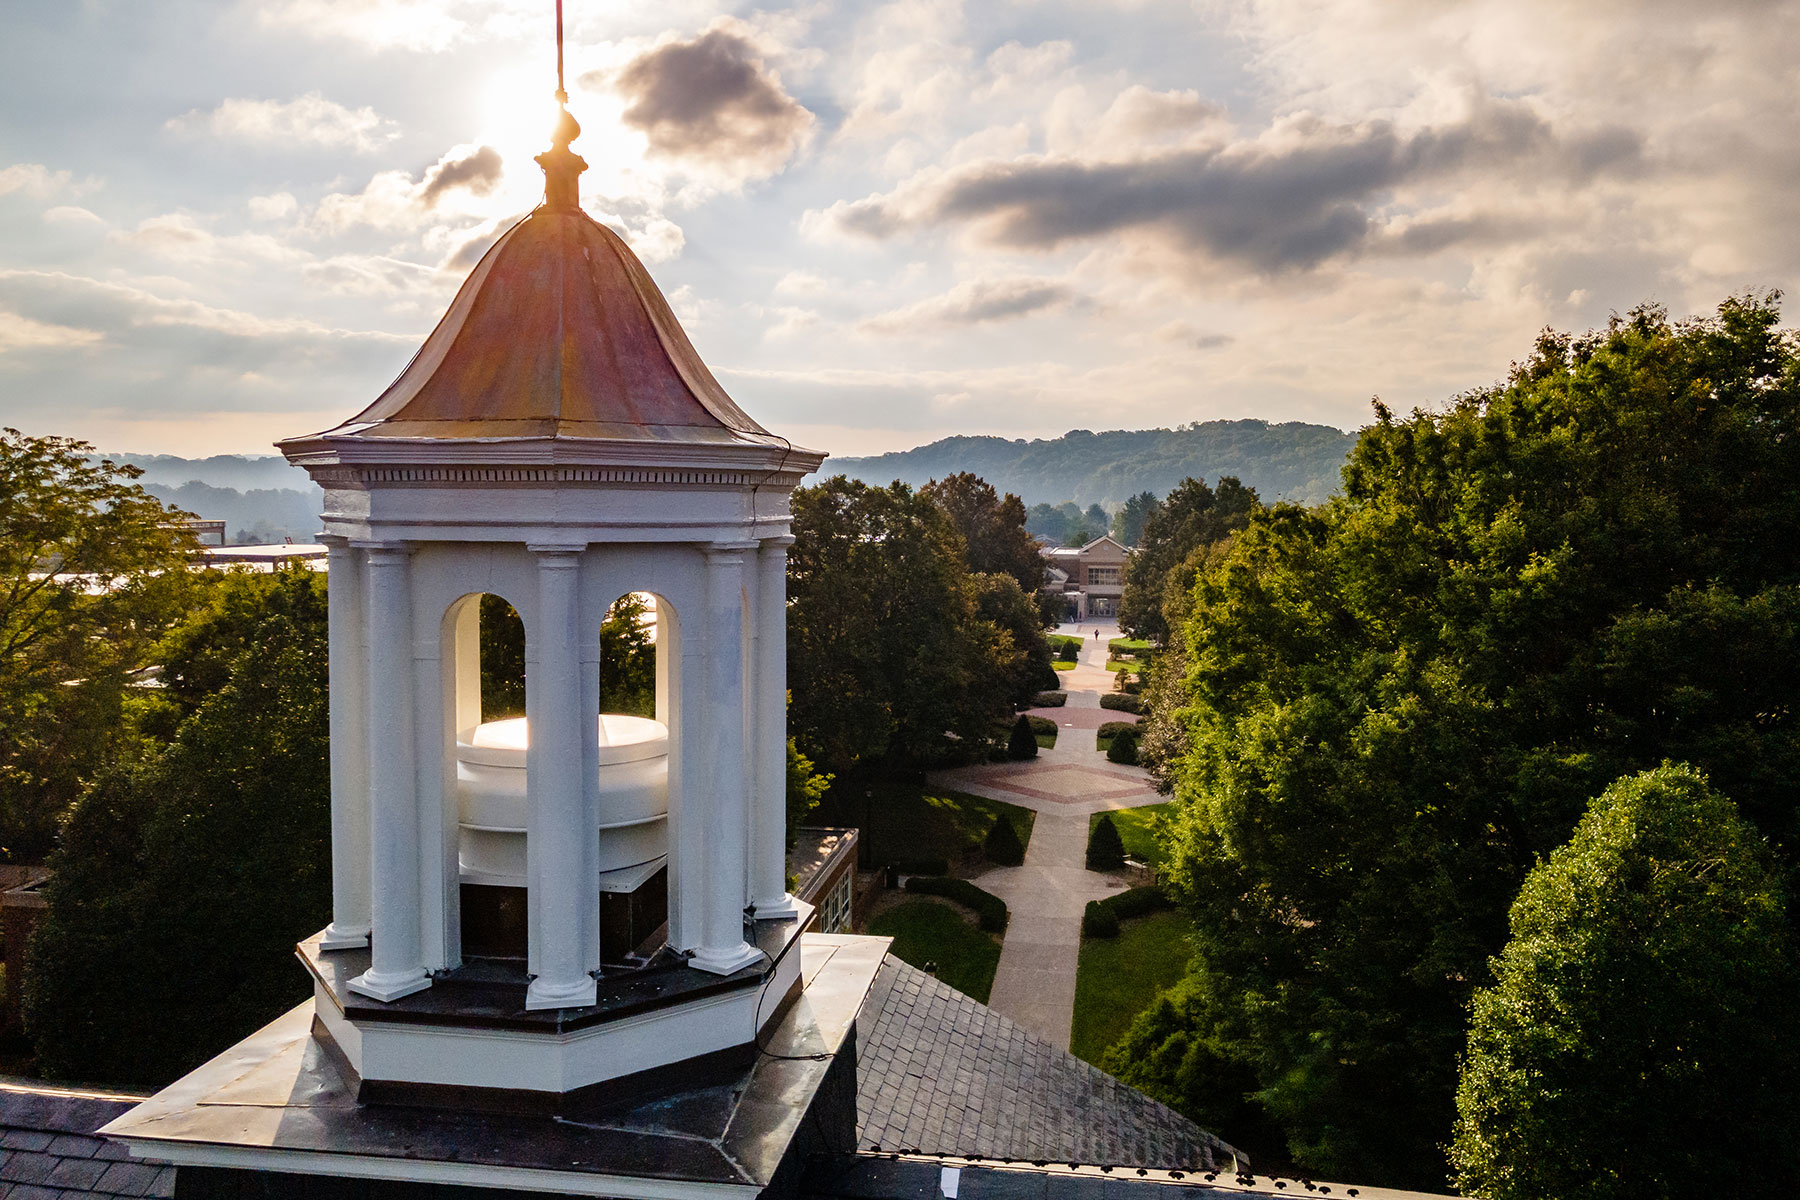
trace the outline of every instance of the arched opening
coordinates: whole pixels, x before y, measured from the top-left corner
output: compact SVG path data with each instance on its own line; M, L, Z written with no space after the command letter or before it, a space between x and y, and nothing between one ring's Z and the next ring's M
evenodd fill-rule
M653 960L668 938L668 830L670 729L667 722L673 611L664 597L634 591L621 596L609 606L599 630L599 740L597 765L601 959L603 966L634 968Z
M529 916L526 883L526 657L524 624L515 608L499 594L485 593L462 597L446 616L454 647L451 688L455 698L454 771L459 830L458 850L461 946L462 957L526 961L529 947Z

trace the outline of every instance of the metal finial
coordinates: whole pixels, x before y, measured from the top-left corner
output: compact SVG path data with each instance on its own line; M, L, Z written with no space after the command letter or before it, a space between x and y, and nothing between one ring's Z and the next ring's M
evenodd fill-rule
M546 174L545 207L554 210L571 210L579 207L578 176L588 166L581 157L570 150L570 144L581 132L579 124L566 108L568 97L564 84L564 42L562 0L555 0L557 67L557 85L556 96L560 111L552 137L552 148L535 158Z
M556 59L557 75L557 83L556 98L560 104L566 104L568 98L565 86L564 73L564 37L562 0L555 0Z

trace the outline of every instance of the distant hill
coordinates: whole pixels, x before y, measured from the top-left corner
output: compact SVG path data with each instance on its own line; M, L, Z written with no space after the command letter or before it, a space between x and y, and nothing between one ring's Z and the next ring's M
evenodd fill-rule
M127 453L106 455L116 461L132 463L146 472L138 482L156 498L203 518L226 521L228 542L310 541L319 533L324 494L303 471L278 456L219 455L201 459Z
M863 458L827 459L824 472L846 474L875 485L899 480L915 486L960 471L975 472L1001 491L1017 493L1028 505L1072 500L1082 507L1097 502L1111 510L1141 491L1163 496L1189 475L1211 482L1223 475L1235 475L1267 501L1282 499L1318 504L1338 490L1342 465L1358 437L1332 427L1294 422L1277 424L1248 419L1197 423L1173 429L1101 432L1076 430L1055 439L1015 440L989 436L953 436L910 450Z
M198 481L214 487L240 490L276 489L306 492L315 489L305 471L278 455L220 455L196 460L170 455L126 454L107 455L114 460L134 464L146 472L141 482L175 485Z

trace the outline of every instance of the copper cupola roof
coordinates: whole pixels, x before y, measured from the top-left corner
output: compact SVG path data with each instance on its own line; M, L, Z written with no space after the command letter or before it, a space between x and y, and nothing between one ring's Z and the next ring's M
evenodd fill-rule
M399 440L583 439L784 445L737 406L706 367L645 267L619 236L586 214L576 200L576 178L587 165L567 147L580 128L564 110L550 151L537 157L546 174L546 202L504 234L485 254L412 361L372 404L342 425L292 444L339 438Z

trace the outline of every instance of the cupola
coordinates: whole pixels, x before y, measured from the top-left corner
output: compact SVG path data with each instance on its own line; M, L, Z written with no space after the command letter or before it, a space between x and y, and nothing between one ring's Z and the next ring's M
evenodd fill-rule
M791 489L823 459L752 421L708 371L645 268L620 237L580 209L574 120L564 109L544 166L547 198L490 247L411 362L369 407L335 428L279 443L324 489L331 600L333 922L300 952L314 976L318 1026L372 1094L428 1095L432 1087L549 1097L748 1043L799 986L803 907L785 892L785 566ZM601 712L601 624L616 600L635 593L654 615L655 711ZM503 598L524 625L525 713L499 720L483 714L481 692L484 595Z

